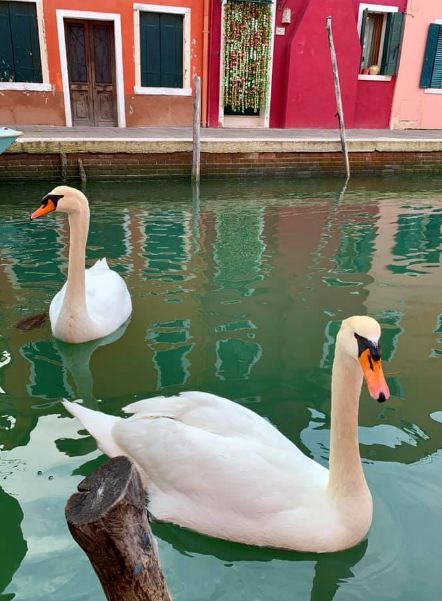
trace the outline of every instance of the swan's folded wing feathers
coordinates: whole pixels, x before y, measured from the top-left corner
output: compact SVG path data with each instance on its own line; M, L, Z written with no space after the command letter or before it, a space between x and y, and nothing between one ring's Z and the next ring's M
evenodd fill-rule
M141 400L124 407L123 411L134 414L132 419L163 417L173 418L193 427L228 438L237 437L254 441L260 441L277 448L282 448L303 455L301 451L278 431L272 424L254 412L236 402L208 393L197 391L186 391L177 396L166 397L162 396Z
M222 523L227 514L233 520L235 516L249 517L250 513L266 518L275 512L288 510L300 502L309 489L310 482L316 480L322 483L323 478L306 478L311 469L309 460L305 456L301 459L295 454L237 437L228 438L192 427L177 420L129 418L118 422L113 429L114 442L134 459L148 477L151 484L149 489L150 509L156 518L175 521L189 527L197 527L191 521L196 517L207 525L202 530L209 534L221 535L210 528L211 524L219 518ZM325 472L324 468L315 463L314 471ZM232 537L234 533L226 533L227 538Z

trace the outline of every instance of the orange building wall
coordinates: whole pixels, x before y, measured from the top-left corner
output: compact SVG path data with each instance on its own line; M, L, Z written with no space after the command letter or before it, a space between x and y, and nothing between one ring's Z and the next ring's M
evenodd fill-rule
M49 80L53 87L53 92L33 92L1 91L0 118L3 124L11 125L30 124L46 124L65 125L63 91L56 14L57 9L121 14L121 20L126 126L192 125L192 96L178 96L134 95L135 76L134 53L134 0L43 0L45 38L48 58ZM145 3L166 6L191 7L191 81L194 74L202 74L203 18L203 0L153 0ZM122 76L117 72L117 78Z

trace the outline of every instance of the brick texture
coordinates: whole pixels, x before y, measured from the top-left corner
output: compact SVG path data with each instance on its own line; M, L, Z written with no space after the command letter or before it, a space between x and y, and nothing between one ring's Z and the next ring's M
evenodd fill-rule
M201 176L221 177L226 175L237 176L267 175L294 176L329 175L343 175L344 169L342 154L338 152L305 153L270 152L266 153L242 153L236 154L218 153L202 153L201 158ZM188 151L167 154L97 153L73 153L67 155L66 175L69 182L79 179L78 158L82 161L88 179L160 178L171 177L190 177L192 156ZM349 154L352 175L373 175L411 173L442 174L442 152L362 152ZM5 153L0 156L0 181L8 181L62 179L62 163L61 156L57 154L21 153Z

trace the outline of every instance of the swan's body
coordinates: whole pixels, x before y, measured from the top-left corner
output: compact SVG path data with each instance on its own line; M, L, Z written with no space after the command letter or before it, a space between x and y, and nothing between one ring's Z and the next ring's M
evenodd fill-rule
M126 419L105 415L66 401L65 406L96 439L101 450L109 456L125 455L131 458L139 468L148 490L149 510L156 519L175 523L215 537L256 545L317 552L335 551L351 547L362 539L368 531L372 517L372 500L361 466L357 437L358 400L362 382L362 369L351 355L347 357L343 333L337 343L332 386L332 422L330 472L309 458L265 420L251 411L226 399L202 392L186 392L178 396L147 399L128 406L123 410L134 415ZM369 318L350 318L369 325L374 333L369 339L375 345L379 336L379 325ZM381 400L389 393L384 381L379 384L378 396ZM347 319L340 331L351 330Z
M33 219L54 210L62 211L68 213L70 229L69 265L67 282L55 296L50 304L49 315L53 336L65 342L80 343L108 336L120 327L130 316L132 309L131 299L126 284L119 274L109 268L105 259L98 260L90 269L85 270L85 250L89 226L89 208L87 199L81 192L67 186L59 186L44 198L42 206L32 214Z

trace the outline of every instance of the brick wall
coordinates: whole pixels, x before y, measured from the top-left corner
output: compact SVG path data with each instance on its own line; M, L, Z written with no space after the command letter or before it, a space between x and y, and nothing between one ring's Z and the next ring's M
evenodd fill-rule
M188 152L176 152L174 153L142 154L130 153L74 153L65 155L65 162L60 154L18 153L5 153L0 156L0 180L24 180L33 179L48 180L61 179L64 171L68 180L74 180L79 178L78 160L81 159L88 179L159 178L168 177L190 177L192 155ZM342 155L338 152L300 152L294 153L280 152L270 153L243 153L237 154L217 153L202 153L201 158L201 172L203 176L294 175L298 176L325 175L342 175L344 171ZM442 173L442 150L433 152L355 152L350 154L351 171L353 175L370 175L412 173Z

